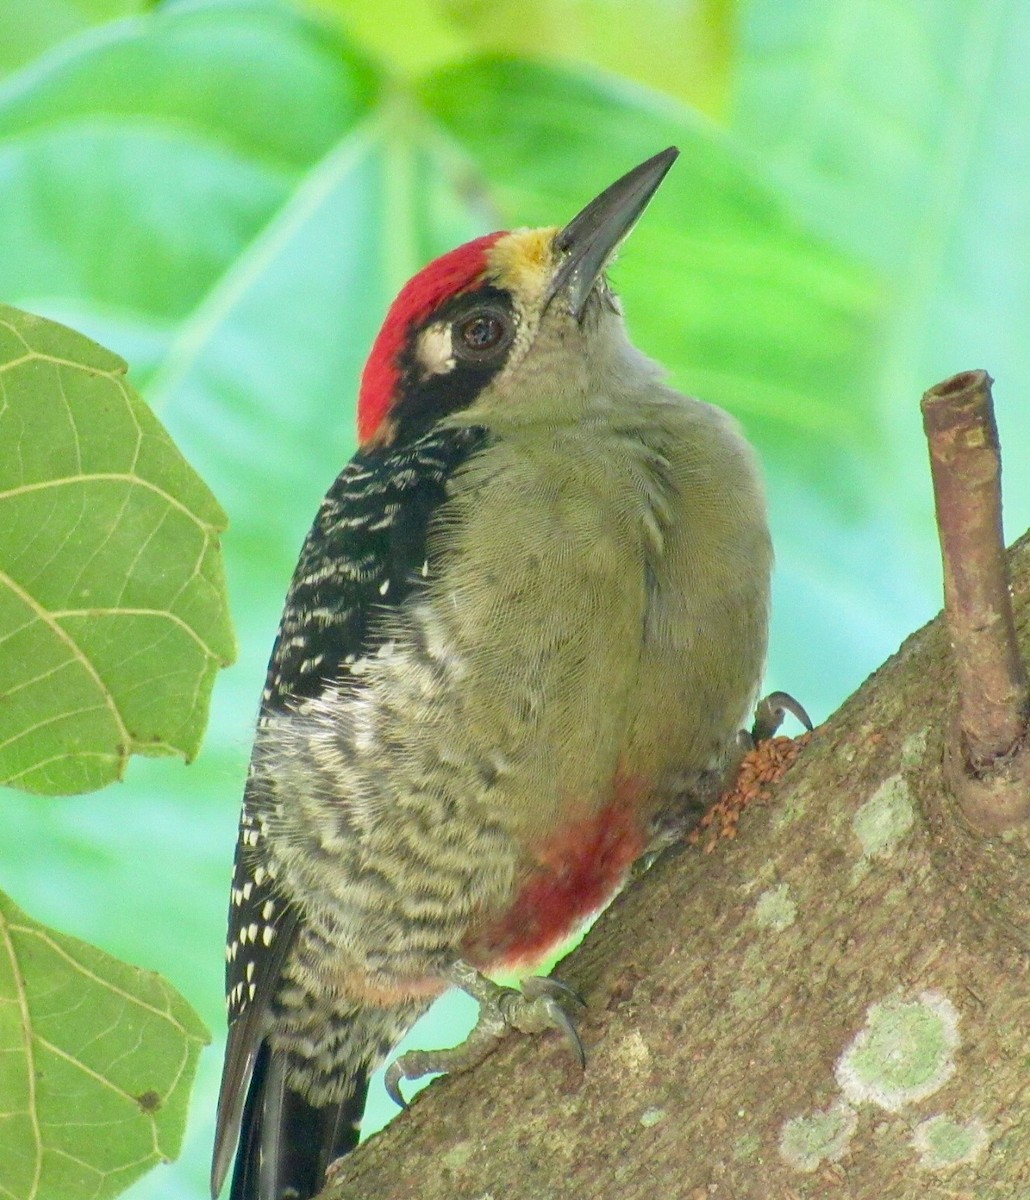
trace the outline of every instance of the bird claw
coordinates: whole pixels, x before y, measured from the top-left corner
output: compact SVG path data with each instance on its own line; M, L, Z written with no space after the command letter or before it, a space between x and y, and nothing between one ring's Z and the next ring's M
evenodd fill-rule
M534 1034L554 1029L560 1033L570 1051L579 1063L581 1069L585 1068L586 1062L585 1050L571 1017L561 1002L574 1003L578 1008L586 1007L577 993L559 982L540 977L534 977L524 982L522 991L509 990L498 1000L506 1025L523 1033Z
M418 1078L419 1074L414 1070L409 1072L406 1068L406 1063L410 1056L410 1052L400 1056L388 1065L385 1073L384 1086L389 1097L402 1109L406 1109L410 1106L399 1088L402 1081L409 1078Z
M540 996L550 996L560 1003L569 1002L579 1009L585 1009L587 1005L583 997L575 990L563 982L555 978L546 976L532 976L523 980L521 984L521 994L526 997L534 999Z
M554 996L546 995L530 1002L527 1013L539 1007L539 1013L533 1011L531 1015L531 1024L518 1024L512 1022L513 1026L523 1032L544 1032L549 1028L557 1030L563 1037L568 1048L577 1061L581 1070L586 1066L585 1050L577 1030L569 1014Z
M582 1069L586 1062L585 1050L566 1005L580 1010L586 1007L581 996L561 981L544 977L532 977L523 981L521 990L499 986L467 964L459 960L448 973L451 980L480 1003L480 1013L477 1023L464 1042L455 1048L426 1051L412 1050L398 1057L386 1070L385 1087L388 1094L402 1109L408 1106L399 1087L403 1081L441 1072L455 1073L469 1070L483 1060L510 1029L531 1034L557 1029Z
M772 737L777 733L787 712L793 715L810 733L813 728L812 722L803 706L787 692L777 691L766 696L757 705L754 716L754 722L750 735L752 742L756 743Z

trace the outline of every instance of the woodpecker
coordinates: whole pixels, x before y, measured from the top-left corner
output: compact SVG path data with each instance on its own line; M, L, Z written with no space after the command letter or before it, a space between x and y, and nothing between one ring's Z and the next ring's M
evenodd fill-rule
M734 753L738 731L755 700L766 653L771 550L757 460L734 421L723 411L669 389L658 366L633 346L604 271L678 154L672 147L630 170L563 227L491 233L441 256L403 287L374 342L359 388L357 452L330 488L304 543L268 668L236 848L227 951L228 1040L218 1111L211 1194L217 1196L235 1154L232 1200L304 1200L320 1190L328 1165L355 1146L370 1075L437 995L456 983L481 1001L482 1019L464 1051L408 1054L390 1070L393 1090L402 1078L474 1060L503 1028L572 1030L561 985L530 979L521 991L497 987L487 974L530 968L611 898L636 860L696 818Z

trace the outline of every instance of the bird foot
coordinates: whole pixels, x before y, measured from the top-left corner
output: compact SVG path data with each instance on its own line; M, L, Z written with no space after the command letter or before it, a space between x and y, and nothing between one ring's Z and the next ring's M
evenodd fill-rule
M399 1087L402 1081L440 1072L454 1073L469 1070L483 1060L510 1029L531 1034L557 1029L582 1069L585 1065L585 1053L569 1011L582 1009L586 1004L573 989L553 978L531 977L522 982L521 990L501 986L488 979L468 963L458 959L447 972L449 980L479 1002L480 1010L477 1024L462 1044L450 1049L408 1051L392 1063L386 1071L385 1084L388 1094L400 1107L408 1107Z
M769 694L760 701L755 709L753 725L749 736L753 745L773 737L778 731L787 713L793 715L810 733L813 728L812 722L803 706L787 692L778 691Z
M787 692L779 691L769 694L757 703L751 730L740 730L734 745L727 757L722 778L721 795L735 789L742 768L746 760L759 743L774 738L788 713L792 715L811 733L813 727L812 722L803 706Z

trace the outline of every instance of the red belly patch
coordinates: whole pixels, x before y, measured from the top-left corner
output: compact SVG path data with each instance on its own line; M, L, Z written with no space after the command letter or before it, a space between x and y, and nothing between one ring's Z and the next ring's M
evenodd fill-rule
M580 923L604 906L621 884L631 864L642 852L645 844L639 821L639 807L643 789L637 782L620 778L616 782L613 799L603 810L564 828L549 842L534 851L539 866L520 889L511 908L504 915L470 937L465 948L467 958L482 969L510 968L539 961L571 934Z

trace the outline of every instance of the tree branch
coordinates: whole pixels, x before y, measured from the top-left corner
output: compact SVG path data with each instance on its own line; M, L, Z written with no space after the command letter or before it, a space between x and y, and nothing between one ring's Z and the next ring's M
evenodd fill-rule
M1026 745L1027 679L1017 646L1002 532L999 446L988 374L983 371L966 371L940 383L926 392L921 405L928 441L944 573L945 613L951 634L958 686L957 732L949 759L949 779L966 817L979 828L997 833L1030 817L1030 750Z

